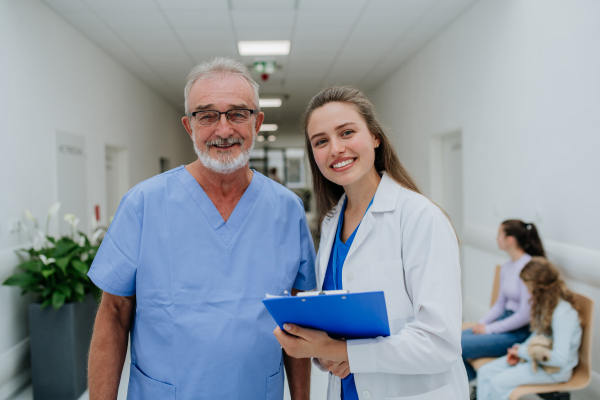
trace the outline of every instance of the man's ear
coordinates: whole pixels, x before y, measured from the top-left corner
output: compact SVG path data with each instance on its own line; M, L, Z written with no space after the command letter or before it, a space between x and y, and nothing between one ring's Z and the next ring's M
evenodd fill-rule
M257 115L255 126L255 131L257 135L260 130L260 128L262 125L265 116L263 112L258 112Z
M191 138L193 134L193 132L190 120L188 116L184 116L183 118L182 116L182 122L186 130L190 136Z

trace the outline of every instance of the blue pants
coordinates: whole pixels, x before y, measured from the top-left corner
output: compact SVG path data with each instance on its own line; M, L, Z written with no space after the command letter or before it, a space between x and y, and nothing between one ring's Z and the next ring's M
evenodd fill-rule
M514 344L523 342L528 338L531 333L529 330L529 325L528 325L513 331L495 334L473 334L472 329L464 330L462 333L461 343L462 347L462 355L469 381L475 379L477 374L474 369L466 360L471 359L475 359L483 357L500 357L507 354L507 349ZM506 310L498 320L504 319L513 314L512 311Z

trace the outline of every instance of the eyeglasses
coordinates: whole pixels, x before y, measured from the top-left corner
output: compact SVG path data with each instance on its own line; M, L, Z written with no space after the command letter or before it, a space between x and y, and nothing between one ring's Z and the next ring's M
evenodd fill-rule
M228 121L234 124L242 124L248 122L252 114L259 112L258 110L242 109L234 109L223 112L221 112L214 110L203 110L185 114L190 118L195 117L196 122L200 125L205 126L210 126L218 123L222 114L225 114Z

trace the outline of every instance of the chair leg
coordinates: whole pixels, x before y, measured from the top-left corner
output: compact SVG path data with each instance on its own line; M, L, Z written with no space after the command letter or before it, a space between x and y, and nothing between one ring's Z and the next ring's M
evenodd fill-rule
M545 400L570 400L570 393L568 392L551 392L553 393L548 393L538 394L538 396Z

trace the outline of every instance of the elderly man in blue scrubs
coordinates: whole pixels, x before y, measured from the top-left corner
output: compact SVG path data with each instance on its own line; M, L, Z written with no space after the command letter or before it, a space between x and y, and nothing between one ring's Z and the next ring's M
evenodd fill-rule
M193 142L198 160L142 182L125 195L89 272L89 277L104 293L96 319L89 360L90 400L116 399L121 373L127 350L128 334L131 334L131 360L128 400L256 399L279 400L283 399L284 365L293 399L309 399L310 360L286 357L272 333L276 325L261 302L266 293L277 294L315 289L314 249L301 200L285 188L248 167L249 153L265 115L258 110L258 87L242 63L228 59L217 59L197 66L190 73L185 90L186 115L182 121Z

